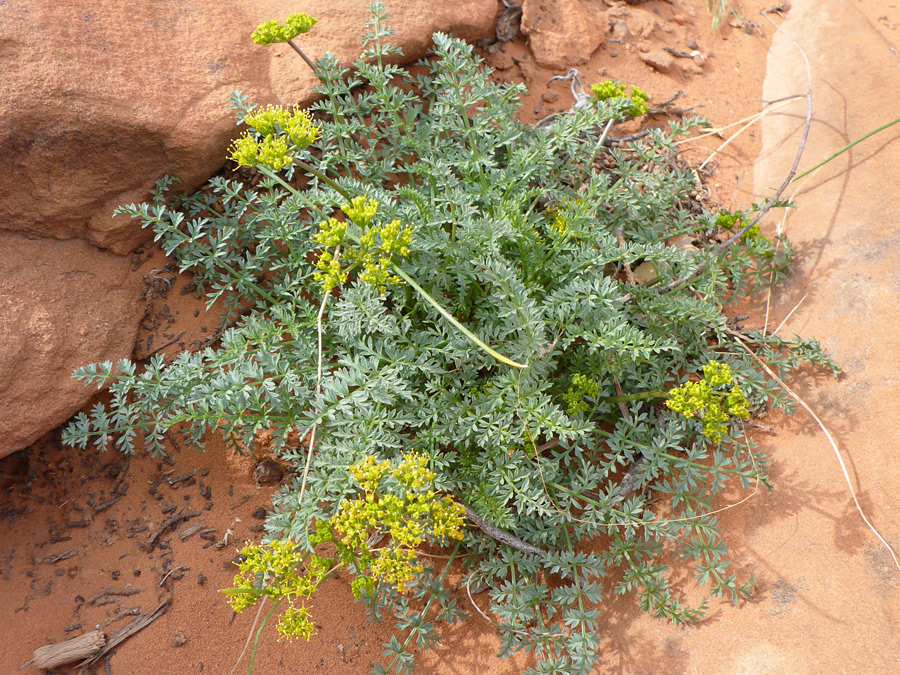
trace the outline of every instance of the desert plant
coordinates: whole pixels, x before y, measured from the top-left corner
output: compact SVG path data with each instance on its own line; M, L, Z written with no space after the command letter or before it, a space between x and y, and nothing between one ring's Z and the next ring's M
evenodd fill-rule
M446 584L451 561L463 562L466 589L486 588L504 654L524 648L537 652L535 673L588 673L598 657L600 608L605 593L634 593L643 610L678 623L699 620L706 605L686 606L669 584L665 555L678 549L713 594L737 602L751 592L752 581L731 573L712 505L725 483L766 484L766 461L743 429L743 420L767 406L790 407L790 399L769 382L733 336L737 335L781 375L805 361L833 366L815 342L740 331L722 312L728 303L785 276L790 249L739 225L748 213L707 211L692 196L701 186L675 152L673 142L704 122L696 118L675 121L631 143L616 141L608 130L642 109L613 82L617 95L593 97L538 129L515 119L521 87L496 83L466 43L437 33L426 74L412 74L384 58L394 52L383 8L374 4L362 55L348 70L327 53L315 63L320 99L307 111L254 107L237 93L232 102L250 128L232 147L232 159L259 171L258 185L216 177L211 190L178 197L162 179L149 204L124 206L118 212L140 219L213 302L225 302L220 343L168 361L159 354L140 367L127 361L86 366L75 375L87 383L110 386L111 403L75 417L63 436L67 443L163 452L164 434L173 428L200 449L207 433L220 432L235 451L251 453L260 431L271 433L275 451L297 471L276 497L265 544L250 546L230 597L239 608L264 595L290 603L279 630L306 636L311 630L303 600L334 567L345 566L358 576L352 590L375 619L394 616L400 636L386 645L387 664L375 671L409 672L412 642L424 648L438 640L436 621L462 618ZM441 567L417 559L419 546L455 543ZM639 264L651 265L656 279L638 284L631 272ZM743 235L723 251L730 229Z

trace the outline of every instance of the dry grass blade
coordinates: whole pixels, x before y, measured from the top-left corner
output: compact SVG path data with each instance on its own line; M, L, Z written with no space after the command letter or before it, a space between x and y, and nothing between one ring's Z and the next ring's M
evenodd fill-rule
M721 23L725 15L729 12L736 14L735 10L731 6L727 0L704 0L707 9L711 16L711 32L714 33L721 27Z
M743 125L735 132L720 144L696 169L700 170L704 169L713 158L728 146L743 133L767 115L791 102L797 98L802 98L802 95L795 95L776 104L769 105L760 112L747 118ZM738 123L722 127L721 131L728 128ZM721 130L714 130L717 133ZM687 140L696 140L692 138Z
M675 289L691 281L702 273L710 265L710 260L715 259L736 243L770 211L781 198L795 176L808 139L812 120L812 83L811 70L808 58L800 46L778 26L765 17L800 53L804 61L807 80L807 92L804 97L807 102L807 108L803 130L796 154L791 168L787 176L773 195L758 211L755 216L734 233L730 238L711 251L711 257L698 264L692 271L673 281L654 289L654 292L661 294ZM619 302L623 303L632 301L635 297L633 293L627 293L620 298Z
M843 458L837 444L825 425L807 403L798 395L753 352L737 335L732 336L742 348L747 351L776 383L784 389L813 419L825 435L837 459L856 509L867 526L889 552L896 566L900 571L900 562L894 550L868 519L859 502Z

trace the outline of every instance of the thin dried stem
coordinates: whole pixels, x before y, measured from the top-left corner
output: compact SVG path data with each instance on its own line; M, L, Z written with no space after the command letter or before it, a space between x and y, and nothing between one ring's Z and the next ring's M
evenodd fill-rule
M720 255L737 242L770 211L779 200L795 176L806 145L811 126L812 116L812 85L811 70L807 56L800 46L774 23L772 25L800 52L805 64L808 87L805 97L807 101L807 110L803 132L793 164L786 178L770 199L763 206L753 219L748 222L723 243L712 251L711 257L701 263L689 273L661 287L652 289L654 293L665 293L681 286L693 280L708 267L711 259L717 259ZM624 303L633 300L635 296L631 293L627 293L619 300Z
M822 421L807 403L798 395L751 350L737 335L732 335L738 344L753 357L772 379L802 407L813 419L823 432L832 448L857 511L866 525L889 552L896 566L900 571L900 562L894 550L868 519L860 504L841 453L833 437Z
M258 610L248 633L247 639L242 650L229 673L229 675L233 675L247 650L253 638L254 631L262 613L265 604L266 596L261 597Z
M799 307L809 294L807 292L790 311L784 318L781 322L770 334L777 334L784 325L793 314Z
M317 316L317 370L316 393L317 395L321 394L321 385L323 373L323 318L328 299L331 295L330 291L324 292ZM318 421L315 421L310 429L307 456L302 477L301 485L297 503L299 507L302 503L307 482L315 444L315 437ZM334 259L337 260L340 254L340 245L335 250Z

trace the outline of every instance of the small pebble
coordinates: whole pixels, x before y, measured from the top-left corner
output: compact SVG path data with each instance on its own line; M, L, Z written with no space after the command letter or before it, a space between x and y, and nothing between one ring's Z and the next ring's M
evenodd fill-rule
M264 459L255 467L254 474L257 482L262 485L272 485L280 482L284 475L284 471L280 464L276 461L271 459Z

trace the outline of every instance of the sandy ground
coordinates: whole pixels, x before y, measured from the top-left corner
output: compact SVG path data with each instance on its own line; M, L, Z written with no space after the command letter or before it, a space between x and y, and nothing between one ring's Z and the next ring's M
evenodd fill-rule
M0 461L0 589L3 593L0 673L15 673L37 647L101 627L108 635L170 598L167 612L95 665L98 674L229 673L243 650L254 617L251 611L234 617L219 589L230 585L236 549L244 540L261 538L262 515L275 487L257 484L256 457L232 458L214 441L203 455L172 446L172 461L60 448L53 433L28 450ZM811 419L801 412L791 418L769 417L777 435L757 437L771 459L775 492L761 492L720 516L738 573L754 572L759 583L753 599L736 607L713 599L709 618L697 626L677 629L641 614L632 598L612 596L603 604L603 660L597 674L900 673L898 569L855 511L831 447ZM900 279L899 125L873 138L788 190L799 206L784 220L772 214L767 228L785 227L798 252L795 276L770 299L768 326L775 328L800 303L779 332L819 338L846 371L838 382L810 373L791 382L819 413L843 452L854 486L871 520L891 543L900 543L898 444L895 435ZM745 22L731 17L718 35L709 35L709 19L700 0L644 3L661 23L648 38L606 43L580 70L586 84L611 77L643 87L657 104L682 91L675 103L722 126L759 111L760 102L807 91L806 74L800 52L759 13L775 0L734 3ZM900 91L900 9L877 0L795 0L788 13L768 15L805 51L811 66L815 118L801 164L801 170L896 116L895 92ZM279 643L271 630L262 637L256 673L365 674L391 631L368 623L342 578L327 581L314 606L318 635L309 643ZM724 206L736 206L767 197L784 178L797 150L805 111L803 102L787 105L733 142L717 156L712 196ZM498 660L492 627L475 615L466 625L447 629L443 646L421 657L422 672L440 674L519 673L525 660ZM208 336L216 322L196 310L200 305L173 274L173 287L149 293L148 327L137 353L142 355L177 337L168 351ZM501 78L529 85L523 117L530 122L572 104L566 84L547 80L564 73L537 68L521 38L486 56ZM669 73L657 73L640 60L641 48L686 50L690 39L707 58L700 75L678 65ZM690 150L692 159L702 162L723 139L714 137ZM756 303L748 328L763 325L766 307ZM161 266L138 255L134 264ZM689 597L699 597L691 582L684 586ZM684 565L671 560L676 573L688 573Z

